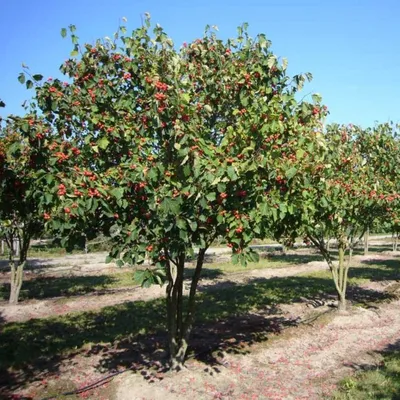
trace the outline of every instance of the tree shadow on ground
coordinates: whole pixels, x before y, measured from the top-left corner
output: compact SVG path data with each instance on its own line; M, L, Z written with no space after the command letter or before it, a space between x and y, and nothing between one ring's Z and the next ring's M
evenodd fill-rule
M220 278L225 275L224 271L218 268L210 268L205 265L205 266L202 270L200 279L215 279ZM184 271L184 279L189 279L191 280L193 276L195 271L195 267L186 267Z
M41 299L59 297L81 296L90 293L99 292L103 291L118 280L117 276L107 275L97 275L95 276L79 276L57 277L37 277L33 279L25 280L23 283L20 295L20 300L31 299ZM5 283L0 286L0 296L3 300L8 299L10 291L10 283Z
M136 285L134 281L134 270L132 270L132 280L126 282L125 286L119 288L115 284L119 282L119 274L103 275L72 276L62 277L47 277L41 276L30 279L26 279L23 283L20 295L20 302L30 299L45 299L61 297L75 297L90 294L99 295L117 293L128 290L132 290ZM201 279L214 279L219 278L224 275L223 271L217 268L204 268ZM9 299L10 289L10 283L0 283L0 299L5 300ZM186 268L184 279L191 279L194 272L194 268Z
M324 261L323 257L318 253L314 253L310 249L310 254L288 253L284 254L280 252L280 253L261 253L261 259L269 260L273 262L281 262L287 264L304 264L315 261Z
M385 244L373 245L369 245L368 250L369 254L374 253L391 252L393 249L393 245L384 243ZM353 251L353 255L364 255L364 250L363 246L357 246Z
M352 268L349 271L349 277L354 278L358 278L367 279L373 281L400 280L400 261L396 259L384 259L382 260L366 260L361 262L362 265L366 265L366 267L362 267Z
M98 311L75 313L44 319L36 319L18 323L3 324L0 336L0 386L4 388L0 394L9 393L27 383L40 379L48 373L56 373L63 362L72 362L75 355L91 355L94 351L101 352L101 359L98 368L105 373L121 368L145 369L155 365L159 370L163 368L163 356L158 361L155 352L165 350L165 302L163 297L146 302L142 301L129 302L106 307ZM213 352L222 350L227 351L242 351L255 341L266 340L271 333L277 334L282 327L295 325L299 321L287 320L275 310L278 305L299 301L320 299L322 303L332 298L334 288L331 279L326 278L302 276L266 279L262 278L253 279L246 284L232 283L224 288L218 285L210 285L199 293L197 300L197 320L191 343L192 355L213 365L218 357ZM365 292L361 288L357 295Z

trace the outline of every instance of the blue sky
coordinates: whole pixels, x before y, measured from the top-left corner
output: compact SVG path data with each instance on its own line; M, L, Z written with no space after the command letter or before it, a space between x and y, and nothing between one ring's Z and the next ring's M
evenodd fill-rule
M235 37L237 26L244 22L249 22L250 34L265 33L272 42L273 53L289 59L289 73L311 72L315 79L304 88L304 95L313 92L320 93L330 111L329 122L352 123L370 126L376 121L383 122L390 120L400 123L400 27L398 19L400 13L400 1L396 0L235 0L226 1L206 0L193 2L189 0L162 1L126 0L69 0L65 1L35 0L0 0L0 36L2 40L2 56L0 60L0 97L8 106L0 111L3 116L10 113L22 114L21 103L33 94L16 81L23 62L28 65L33 73L42 73L45 77L58 75L58 67L69 55L71 48L70 41L60 37L60 29L74 23L81 42L92 42L99 37L110 36L114 33L122 17L128 17L128 28L135 29L141 22L141 16L146 12L150 12L153 22L161 24L177 45L201 36L206 24L218 25L221 38Z

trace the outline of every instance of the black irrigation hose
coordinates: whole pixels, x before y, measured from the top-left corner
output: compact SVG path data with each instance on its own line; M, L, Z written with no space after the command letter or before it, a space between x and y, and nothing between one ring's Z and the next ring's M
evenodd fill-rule
M116 376L126 372L132 369L133 368L127 368L127 369L113 373L90 384L82 388L67 392L62 393L57 395L43 398L40 400L52 400L57 399L58 396L68 396L82 393L92 389L94 389L107 383L110 381Z

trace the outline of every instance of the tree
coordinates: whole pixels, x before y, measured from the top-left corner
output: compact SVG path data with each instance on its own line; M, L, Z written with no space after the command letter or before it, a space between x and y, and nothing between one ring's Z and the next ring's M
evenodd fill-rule
M302 232L306 240L312 242L319 250L327 262L333 278L339 301L339 309L346 310L346 295L348 276L352 253L355 246L375 220L387 215L388 203L398 196L392 193L388 178L380 167L383 160L378 156L382 143L372 140L370 132L351 125L347 126L333 124L326 127L324 138L327 147L324 158L315 163L314 170L299 189L302 193L304 204L295 221L298 228L293 231L297 233ZM332 238L336 240L338 251L338 263L334 262L325 238ZM347 251L349 255L347 262L344 258Z
M386 207L386 211L376 222L378 226L384 227L386 231L392 232L393 238L393 250L397 251L397 242L400 231L399 201L400 185L400 172L398 166L400 162L399 129L399 125L390 123L377 124L373 127L366 130L360 138L360 144L363 157L372 167L375 172L376 176L379 176L380 189L387 194L385 197L387 203Z
M11 273L9 303L17 304L23 280L23 271L26 261L31 238L41 232L45 226L39 210L38 193L40 197L43 192L36 179L36 170L45 168L46 158L46 152L40 147L45 128L43 123L35 121L33 115L25 118L9 117L6 121L6 125L1 129L0 136L0 233L1 239L5 241L9 250L9 261Z
M136 271L136 278L145 285L166 282L167 322L171 369L178 370L182 368L194 319L195 296L207 249L217 236L222 236L233 250L233 261L244 264L259 257L247 247L252 239L278 227L280 218L294 210L290 200L290 184L311 167L310 154L321 145L314 132L325 112L316 96L313 104L296 101L296 94L310 74L287 77L286 72L287 60L278 61L264 35L249 38L245 25L238 28L238 38L222 42L208 26L204 37L177 49L159 25L154 28L154 36L150 37L150 19L144 25L126 37L126 27L120 27L113 40L97 41L95 45L78 45L74 26L69 26L74 47L72 57L61 66L61 71L68 76L68 81L52 80L36 84L36 101L38 109L53 129L45 138L46 147L50 152L50 171L43 171L42 177L48 184L48 192L42 201L48 227L59 232L68 242L88 224L96 224L114 243L108 260L115 259L118 265L151 263L151 268ZM187 257L195 257L196 263L186 304L183 300L184 274Z

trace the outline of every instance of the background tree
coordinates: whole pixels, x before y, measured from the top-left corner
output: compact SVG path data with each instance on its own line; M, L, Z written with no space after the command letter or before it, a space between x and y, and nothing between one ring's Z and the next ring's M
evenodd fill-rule
M339 301L339 309L344 310L346 306L346 290L352 252L354 247L363 236L368 228L379 218L387 214L387 202L392 200L392 194L388 185L382 182L390 183L381 167L382 160L378 154L383 143L376 142L369 140L368 154L365 147L366 141L370 134L357 127L332 124L327 127L324 136L326 147L324 160L315 163L313 173L307 176L301 189L304 202L300 215L296 222L300 230L294 230L297 234L302 231L305 236L305 240L312 242L319 250L327 262L333 278ZM327 238L335 239L338 250L338 263L334 262L332 255L327 246ZM347 251L349 255L347 262L344 258Z
M6 242L9 252L9 260L11 272L10 291L10 303L17 304L23 280L23 272L31 239L34 235L38 235L44 229L44 222L39 210L38 195L42 197L43 191L36 179L36 173L38 169L42 170L46 164L46 151L41 145L45 132L48 128L40 121L36 121L33 115L24 118L14 117L9 117L0 133L0 238Z
M397 242L400 231L399 200L400 186L400 170L398 166L400 162L399 129L399 124L385 123L377 124L373 127L368 129L360 135L359 141L360 147L363 157L372 167L376 175L379 176L379 187L382 193L386 194L385 199L387 203L386 208L386 212L380 218L376 220L376 226L382 231L391 232L393 236L393 250L397 250Z

